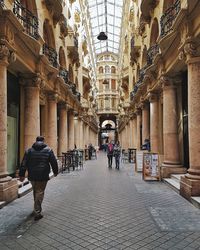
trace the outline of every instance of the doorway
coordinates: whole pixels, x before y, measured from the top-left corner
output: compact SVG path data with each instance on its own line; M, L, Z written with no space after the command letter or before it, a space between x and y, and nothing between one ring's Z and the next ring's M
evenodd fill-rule
M189 142L188 125L188 76L187 72L185 72L183 73L182 90L182 111L183 129L183 161L184 167L189 168Z

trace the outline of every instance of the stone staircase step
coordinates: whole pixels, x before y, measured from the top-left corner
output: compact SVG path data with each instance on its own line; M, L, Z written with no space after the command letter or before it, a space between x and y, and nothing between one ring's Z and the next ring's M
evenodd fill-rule
M5 206L6 202L4 201L0 201L0 209Z
M31 183L28 183L28 184L21 186L18 190L18 197L22 197L23 196L29 192L32 191L32 187Z
M175 191L179 193L180 189L180 181L178 179L170 178L163 178L164 182L174 189Z

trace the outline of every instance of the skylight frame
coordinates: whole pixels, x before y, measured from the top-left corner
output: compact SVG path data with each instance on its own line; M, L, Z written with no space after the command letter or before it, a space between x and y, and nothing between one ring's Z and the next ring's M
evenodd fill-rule
M97 55L105 52L109 52L117 54L119 50L120 41L121 27L122 18L123 4L123 0L87 0L88 7L89 11L91 27L91 32L93 39L94 48ZM105 31L108 36L108 40L106 41L101 41L97 40L97 36L101 31ZM107 20L105 11L106 13L105 2L107 6ZM113 13L109 12L112 9ZM116 27L116 23L117 21L117 25Z

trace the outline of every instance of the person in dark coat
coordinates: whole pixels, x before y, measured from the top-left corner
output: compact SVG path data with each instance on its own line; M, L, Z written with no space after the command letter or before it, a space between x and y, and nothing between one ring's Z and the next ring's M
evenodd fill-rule
M25 176L25 172L28 171L28 178L32 184L34 201L34 210L32 214L35 216L35 220L39 220L44 216L41 214L42 210L42 202L44 197L44 193L47 183L49 179L49 174L52 167L52 169L55 177L58 173L58 166L56 158L51 148L44 143L44 137L40 136L36 137L36 141L32 146L32 147L25 151L25 153L22 162L20 166L19 173L20 181L24 182Z

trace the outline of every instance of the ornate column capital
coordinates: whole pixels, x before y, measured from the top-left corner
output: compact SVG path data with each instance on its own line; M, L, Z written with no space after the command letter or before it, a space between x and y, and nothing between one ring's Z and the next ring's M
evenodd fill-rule
M62 102L61 101L58 105L59 109L62 109L67 111L69 108L70 107L66 104L68 103Z
M149 92L147 97L148 97L149 102L152 103L158 101L158 94L157 93Z
M21 74L20 77L20 84L24 86L25 87L36 87L40 89L44 89L45 85L45 81L43 79L40 74L33 74L29 73L31 74Z
M141 115L141 108L139 106L135 108L135 114L138 115L136 116Z
M181 48L179 54L179 60L186 60L186 62L187 64L189 60L193 58L198 56L198 51L197 47L195 43L192 39L193 38L188 38L185 43Z
M14 62L16 59L16 55L14 51L10 51L9 49L6 45L2 44L0 44L0 61L1 65L2 63L6 65L6 66L10 63Z
M170 88L176 88L178 84L182 83L181 82L181 78L179 76L175 76L172 78L163 75L163 76L160 77L160 84L162 89L164 90Z
M48 96L48 101L57 102L58 102L58 94L56 93L49 93Z

